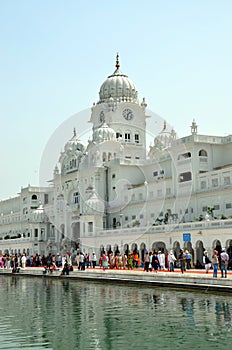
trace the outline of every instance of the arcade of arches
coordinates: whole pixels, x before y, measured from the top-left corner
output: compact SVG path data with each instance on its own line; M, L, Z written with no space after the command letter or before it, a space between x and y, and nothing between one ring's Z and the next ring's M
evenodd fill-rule
M129 252L137 252L142 262L143 261L146 250L150 251L157 251L155 252L161 251L165 253L165 256L170 251L166 248L166 244L162 241L157 241L152 244L151 248L142 243L139 245L136 243L128 244L124 244L121 247L116 244L113 246L109 244L105 246L101 245L100 248L100 255L104 252L107 254L112 254L116 255L118 253L124 253L128 255ZM177 241L174 242L172 250L177 258L181 249L187 250L191 253L192 257L192 265L197 268L203 268L203 256L206 249L202 241L198 240L195 247L193 247L191 242L186 242L181 246L179 242ZM220 253L223 247L222 246L220 240L215 240L208 254L212 253L213 249L216 249ZM231 259L232 259L232 240L229 240L225 248Z

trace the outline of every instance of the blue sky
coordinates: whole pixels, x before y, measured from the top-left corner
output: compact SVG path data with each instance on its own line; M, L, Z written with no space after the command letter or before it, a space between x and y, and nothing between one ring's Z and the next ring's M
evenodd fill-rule
M1 127L0 150L1 163L0 180L0 200L15 195L23 186L39 184L39 173L45 150L51 139L57 135L61 144L56 151L58 155L64 142L72 136L72 129L75 125L80 134L91 127L79 112L88 109L98 98L99 88L106 77L114 71L115 56L118 51L120 55L121 70L135 83L139 93L139 98L146 97L148 108L166 120L176 131L179 136L189 135L192 119L196 119L199 134L227 135L232 133L232 93L231 89L232 75L232 50L231 46L232 28L232 2L224 0L220 1L208 0L162 0L128 1L84 0L0 0L0 102L0 115ZM160 132L154 119L154 133ZM56 165L48 164L48 170Z

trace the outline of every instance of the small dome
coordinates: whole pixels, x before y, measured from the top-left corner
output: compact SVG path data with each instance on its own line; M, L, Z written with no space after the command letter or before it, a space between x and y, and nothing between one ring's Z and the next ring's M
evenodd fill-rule
M85 147L82 141L79 140L76 133L76 129L74 127L73 133L73 137L66 143L64 148L65 152L71 150L83 152Z
M72 172L74 171L78 168L82 158L85 152L85 148L84 144L77 138L75 127L74 130L73 136L65 145L64 150L65 151L60 153L59 162L61 165L61 173L62 175L68 172ZM58 174L54 173L54 177Z
M46 219L45 211L41 203L39 206L39 207L33 210L33 216L34 220L37 220L42 221Z
M120 66L118 58L119 58L117 54L116 63L116 69L112 75L108 76L108 77L103 83L101 86L99 94L100 99L98 103L109 102L110 102L110 100L121 102L121 101L134 102L138 103L137 98L137 91L135 86L133 82L129 79L127 75L123 74L119 69Z
M98 128L94 130L93 135L93 142L100 143L106 141L116 141L116 132L111 128L104 122L103 123L99 128Z
M164 121L164 125L162 130L157 136L154 141L154 144L156 148L164 149L165 148L171 147L173 142L176 138L176 134L174 130L172 129L170 133L167 128L166 121Z
M86 208L88 213L97 212L103 213L104 211L104 202L98 198L98 197L95 191L93 191L89 198L86 202Z

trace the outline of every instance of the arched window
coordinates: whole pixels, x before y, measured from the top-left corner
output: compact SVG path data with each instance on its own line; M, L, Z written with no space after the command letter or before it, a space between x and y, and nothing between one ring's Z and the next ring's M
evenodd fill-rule
M28 214L28 209L27 208L23 208L23 212L24 216L26 214Z
M139 143L140 141L139 133L137 131L134 136L134 139L135 143Z
M79 193L78 192L74 192L73 197L73 202L76 204L80 203L79 202Z
M116 218L113 218L113 228L116 228L117 224L117 222Z
M122 134L121 130L120 130L116 132L116 138L117 140L121 140L122 138Z
M203 157L207 157L207 151L203 149L202 148L199 152L199 156Z
M130 132L125 132L125 142L130 142L131 140L131 136Z
M37 195L33 194L31 198L33 200L37 200L38 199Z

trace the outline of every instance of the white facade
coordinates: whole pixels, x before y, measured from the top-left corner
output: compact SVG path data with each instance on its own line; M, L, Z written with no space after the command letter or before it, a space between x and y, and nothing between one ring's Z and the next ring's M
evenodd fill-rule
M51 234L51 226L45 213L43 206L47 203L49 194L49 188L40 188L28 185L28 187L22 188L19 194L15 197L10 199L4 200L0 202L0 253L21 253L34 254L39 253L43 254L47 252L49 242Z
M192 122L190 135L177 139L175 131L167 129L166 122L147 153L146 138L146 103L144 98L139 103L136 87L121 71L117 55L116 70L103 83L100 89L98 102L92 106L90 118L92 125L92 139L85 146L78 138L74 129L73 137L67 142L59 159L59 167L55 167L51 188L38 190L40 201L43 205L44 227L39 220L33 227L25 224L23 201L25 197L30 201L31 187L22 190L17 198L0 202L1 223L0 230L1 239L0 246L2 252L8 249L29 249L33 254L38 247L38 252L58 252L72 247L99 253L101 249L132 250L136 245L143 255L143 249L162 248L166 251L172 248L177 250L184 245L195 254L195 261L201 260L203 249L211 250L216 246L225 246L232 252L232 135L221 137L215 136L199 135L195 121ZM11 238L10 228L24 236L31 229L31 235L17 240ZM39 205L35 207L28 206L29 224ZM17 213L18 222L8 222L5 218L11 218L11 212ZM191 242L183 242L183 236L186 232L191 233ZM37 227L39 231L37 238L33 232ZM26 237L31 245L24 243Z

